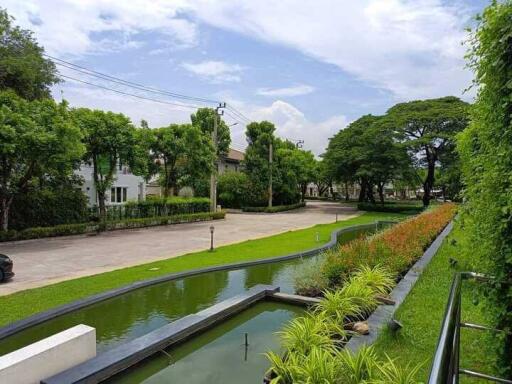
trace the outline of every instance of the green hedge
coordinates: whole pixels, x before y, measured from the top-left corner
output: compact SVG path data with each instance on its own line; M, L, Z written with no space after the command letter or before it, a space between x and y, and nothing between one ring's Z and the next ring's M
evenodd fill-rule
M106 220L119 220L158 217L175 216L173 215L188 214L206 212L210 211L210 200L207 198L199 197L184 198L186 197L170 197L166 198L151 198L147 200L139 202L128 202L125 204L116 206L116 205L106 207ZM98 208L93 208L91 212L93 216L98 216Z
M162 217L127 219L116 221L108 221L100 223L65 224L52 227L36 227L18 231L12 230L4 232L0 231L0 242L5 241L23 240L50 237L91 233L107 230L138 228L153 226L192 222L201 221L223 219L225 216L225 212L209 213L211 212L200 212L202 213L184 214Z
M405 212L416 213L422 212L424 209L423 205L418 205L405 203L399 204L401 203L387 203L383 205L379 203L374 204L370 203L358 203L357 208L363 211L381 212L396 213L401 213Z
M303 207L306 205L303 201L299 203L288 205L281 205L270 207L244 207L241 209L245 212L255 212L270 213L274 213L291 210Z

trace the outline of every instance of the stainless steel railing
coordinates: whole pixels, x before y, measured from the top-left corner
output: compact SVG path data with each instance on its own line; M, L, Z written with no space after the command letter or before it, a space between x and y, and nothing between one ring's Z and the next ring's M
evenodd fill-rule
M461 293L462 281L466 279L474 279L478 281L489 281L491 278L472 272L462 272L455 274L451 287L449 296L438 342L432 364L428 384L457 384L461 374L485 380L501 383L512 384L511 380L504 379L466 369L461 369L459 365L460 361L460 329L463 327L481 331L502 332L504 331L485 326L476 324L461 322Z

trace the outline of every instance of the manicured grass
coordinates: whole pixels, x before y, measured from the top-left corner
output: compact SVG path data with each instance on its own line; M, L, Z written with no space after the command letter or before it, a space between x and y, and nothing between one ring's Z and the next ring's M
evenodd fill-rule
M294 252L310 249L326 243L330 240L331 232L336 229L354 225L371 223L377 220L401 219L408 216L401 214L377 213L364 213L358 217L336 223L317 225L306 229L288 232L260 239L247 241L217 248L214 252L202 251L155 262L71 280L47 286L23 291L6 296L0 296L0 308L9 308L0 312L0 326L4 325L42 311L82 298L134 282L167 274L199 268L284 255ZM317 232L319 236L319 242L315 241Z
M388 330L380 336L375 345L378 354L387 354L392 358L404 363L423 364L417 379L423 382L427 380L431 365L431 360L435 350L453 276L455 271L474 271L471 255L463 254L461 250L461 246L465 240L463 231L457 225L426 269L407 298L398 310L396 316L402 323L404 327L395 337ZM490 333L475 330L461 329L461 367L487 373L495 374L494 367L496 357L491 346L496 340L492 341ZM463 301L462 306L462 321L483 324L490 324L490 320L485 315L485 303L481 302L477 304L472 301L476 297L474 283L466 281L463 285L462 290ZM461 375L461 382L472 383L478 382ZM449 258L457 259L458 263L455 268L450 267Z

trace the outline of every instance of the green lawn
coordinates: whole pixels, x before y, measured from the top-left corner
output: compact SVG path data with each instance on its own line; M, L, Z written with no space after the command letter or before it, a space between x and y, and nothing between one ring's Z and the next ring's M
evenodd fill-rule
M387 354L392 358L402 363L423 364L417 379L421 381L426 381L430 370L431 361L437 342L454 271L473 271L473 265L470 255L464 255L461 251L461 244L465 241L463 231L457 226L444 242L441 248L424 272L407 298L398 310L396 316L402 323L404 327L395 337L388 330L380 336L375 345L377 352L381 354ZM461 367L487 373L495 373L494 366L497 356L493 353L491 335L485 332L474 330L462 329L461 338ZM485 308L484 303L472 303L475 296L475 287L473 282L463 282L463 288L462 321L483 324L491 324L484 314ZM461 383L474 383L479 381L461 376ZM450 267L449 258L459 260L456 269Z
M394 214L369 212L355 218L336 223L317 225L313 227L301 230L291 231L281 234L255 240L251 240L217 248L214 252L202 251L168 259L67 281L43 287L23 291L6 296L0 296L0 308L9 308L0 312L0 326L5 325L33 314L95 294L134 282L167 274L218 265L267 258L313 248L329 241L331 232L336 229L354 225L370 223L379 220L400 219L408 216L401 214ZM319 236L319 242L315 241L317 232Z

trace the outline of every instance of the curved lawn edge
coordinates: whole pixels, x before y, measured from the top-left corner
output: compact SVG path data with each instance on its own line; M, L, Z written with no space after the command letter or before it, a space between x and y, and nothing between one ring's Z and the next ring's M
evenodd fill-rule
M244 262L231 263L204 268L200 268L182 272L173 273L132 283L62 305L30 316L7 325L0 328L0 340L26 329L67 313L116 297L131 291L165 282L211 272L238 269L258 265L289 260L316 255L335 246L339 236L344 233L360 229L372 228L380 224L392 224L397 222L395 221L378 220L372 223L355 225L338 229L331 232L330 241L323 245L304 251L297 252L285 255Z

